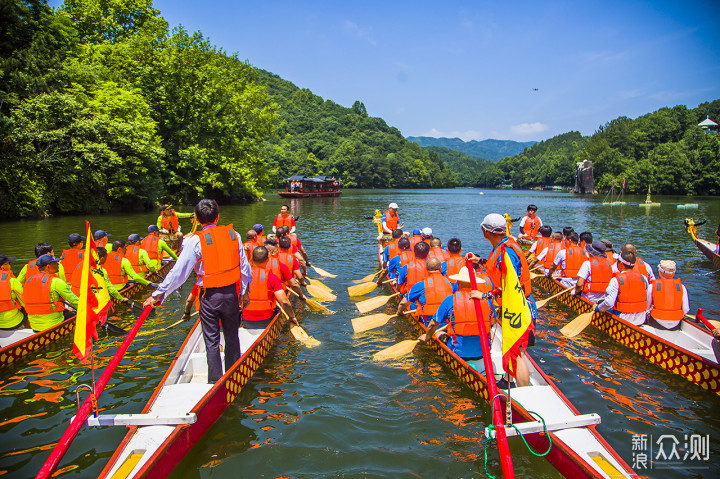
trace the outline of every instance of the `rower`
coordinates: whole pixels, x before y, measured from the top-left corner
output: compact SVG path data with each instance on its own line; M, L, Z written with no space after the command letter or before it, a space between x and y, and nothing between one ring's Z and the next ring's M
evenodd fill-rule
M62 250L61 263L65 269L70 273L74 271L77 265L82 262L84 254L83 248L84 246L84 242L86 238L77 233L73 233L68 236L69 249Z
M449 256L447 252L442 249L442 243L440 238L433 237L430 242L430 246L431 248L429 253L429 257L436 257L442 262L446 261Z
M98 258L96 268L92 270L102 277L110 297L121 302L128 303L129 299L121 295L117 288L112 283L107 271L104 267L108 258L108 254L106 248L99 246L96 249ZM78 296L80 296L80 292L82 277L83 264L81 262L73 273L71 281L72 287L71 286L72 292ZM103 285L101 283L98 288L102 289Z
M245 257L242 243L238 234L231 226L218 226L219 208L215 200L201 199L195 207L196 220L202 225L202 230L185 240L185 245L175 265L170 271L155 292L143 303L144 307L155 306L184 283L194 269L198 276L197 283L199 287L200 307L199 315L205 343L208 368L208 381L213 384L222 377L223 373L220 350L220 328L222 327L225 342L224 357L225 371L229 371L235 362L240 359L239 326L239 298L246 293L251 276L250 267Z
M424 242L419 242L414 246L412 255L408 255L408 263L400 267L397 279L397 285L402 293L407 293L413 285L424 280L427 276L427 258L430 248L428 244ZM403 254L400 255L402 259Z
M648 292L647 303L649 310L648 325L665 330L681 330L681 320L690 310L687 290L679 278L673 278L676 271L676 262L669 260L662 260L658 266L659 278L652 282L651 287Z
M304 277L300 268L299 261L292 252L292 245L291 240L286 236L277 238L278 246L278 257L280 262L287 265L291 273L300 286L304 286L305 282Z
M394 258L400 254L400 251L398 245L399 240L403 237L403 230L397 228L392 231L392 239L383 250L382 259L383 264L383 268L386 269L390 260Z
M613 249L613 245L612 241L605 239L601 239L600 241L604 243L606 247L606 256L610 265L614 265L617 261L616 257L616 253Z
M427 258L426 267L426 278L414 284L404 296L397 308L397 315L401 317L411 304L417 302L421 311L420 320L426 327L434 315L445 298L452 295L458 289L456 284L452 283L442 274L441 270L442 262L436 257Z
M446 274L452 282L451 276L457 274L466 264L465 258L462 255L462 244L459 238L451 238L447 243L447 258L445 261L445 266Z
M656 279L653 271L652 267L638 256L636 247L633 244L627 243L621 248L621 253L627 251L633 253L636 259L635 265L632 271L638 272L646 276L647 282L650 283ZM619 272L618 264L616 262L613 266L613 271L615 274Z
M245 253L246 257L251 260L252 251L259 245L256 243L257 235L256 231L253 229L249 229L246 234L246 240L243 246Z
M157 225L149 225L147 229L148 230L148 234L141 243L142 248L147 251L149 257L153 262L156 271L158 269L162 266L162 258L163 252L167 253L172 259L176 260L179 258L174 251L170 248L166 242L159 237L160 230Z
M593 236L591 232L581 232L579 236L580 243L579 244L581 248L585 251L585 246L589 244L592 244L593 240Z
M253 251L252 280L243 298L242 327L258 334L269 325L275 313L277 304L283 309L293 323L299 325L295 313L286 294L281 281L268 267L269 255L266 246L258 246Z
M398 255L389 260L386 267L387 271L387 275L388 279L396 279L402 266L402 253L410 253L410 241L408 237L403 236L398 239Z
M23 286L21 282L15 278L11 270L10 263L16 259L15 257L9 257L0 253L0 330L13 330L23 328L27 315L23 308Z
M562 233L563 238L562 240L562 244L563 248L568 244L570 233L574 232L574 228L569 226L567 226L563 228Z
M559 266L561 270L561 275L560 282L566 287L574 286L577 281L577 275L581 266L585 262L586 258L584 251L579 245L579 236L576 232L572 232L569 236L568 240L569 242L567 246L556 254L554 259L550 268L544 275L550 279Z
M543 225L541 218L536 214L538 207L533 204L527 206L527 214L522 219L519 226L520 230L519 238L535 239L539 232L539 230Z
M391 234L393 230L398 229L400 224L399 217L397 212L398 208L397 204L393 202L389 204L388 210L382 214L381 218L382 232L385 234Z
M147 286L152 284L139 274L135 273L129 259L125 257L126 249L126 244L124 240L120 239L113 242L112 248L112 252L108 254L107 258L103 266L107 272L110 282L115 289L119 291L123 289L129 281ZM154 288L159 285L153 284Z
M252 229L255 233L255 242L256 246L259 246L264 245L266 238L263 234L264 230L264 225L260 224L256 224L254 225L253 225Z
M36 258L36 260L31 260L22 268L17 277L20 282L24 284L27 279L40 272L40 270L36 263L38 257L48 254L54 257L54 253L53 246L48 243L38 243L35 247L34 251ZM59 263L55 275L62 280L66 282L66 276L65 269L61 263Z
M535 241L525 254L528 259L532 253L537 257L541 251L547 247L552 241L551 237L552 233L552 229L549 225L544 225L539 228L539 234Z
M471 286L468 268L464 266L458 273L449 277L450 281L455 281L459 288L454 293L443 300L428 326L427 332L418 338L421 341L427 342L433 335L439 326L444 323L449 323L447 331L438 334L440 340L444 342L453 352L466 361L470 361L482 359L482 349L480 339L480 332L474 302L470 297ZM482 318L485 328L485 334L489 335L492 317L494 312L490 299L479 300ZM479 290L483 292L489 292L491 288L490 283L486 275L479 277L476 272L476 282ZM475 367L471 362L471 366Z
M633 270L636 263L636 255L630 251L623 251L620 255L616 264L620 273L611 279L608 286L605 299L595 307L595 312L608 311L633 324L639 326L646 322L647 298L650 288L646 276Z
M299 253L300 256L295 255L299 259L300 265L304 275L307 275L307 267L312 266L307 253L302 243L295 233L290 233L290 228L286 226L283 226L277 230L281 232L277 236L287 236L290 240L295 249L294 248L294 253Z
M549 244L542 242L547 245L529 262L529 268L534 269L539 263L541 271L546 271L551 268L556 255L563 249L562 234L557 231L550 236L550 242Z
M96 230L93 235L96 248L98 246L106 247L105 246L107 245L108 239L111 235L112 234L107 233L103 230Z
M273 233L276 233L278 228L282 226L288 226L288 233L295 233L295 220L292 214L289 213L289 207L286 205L282 205L280 210L280 214L274 219L272 229Z
M429 245L430 245L430 243L433 238L433 231L430 227L426 227L421 230L421 240Z
M44 254L37 258L37 266L40 272L32 276L24 283L23 300L28 317L30 327L36 332L42 331L56 325L73 316L76 312L66 309L63 299L76 309L78 305L78 298L70 289L67 283L62 279L58 275L60 265L59 258L55 258L52 254Z
M288 287L295 292L300 300L305 301L305 297L300 286L294 277L290 267L289 268L287 263L283 263L279 257L278 240L269 238L265 242L265 247L268 251L269 258L267 262L267 268L279 278L286 292ZM290 240L286 236L285 239Z
M188 213L176 212L171 205L160 205L160 213L157 220L157 225L161 230L161 232L170 236L175 236L180 243L177 245L179 250L184 235L181 232L181 227L179 224L179 218L194 218L194 213Z
M132 233L128 237L125 256L129 261L134 272L144 278L148 272L155 272L157 268L155 262L151 260L146 250L141 247L142 238L137 234Z
M581 294L592 303L597 303L601 301L605 298L607 288L613 275L610 265L606 257L606 249L605 244L601 241L596 241L585 246L585 250L589 257L581 266L577 276L577 282L571 295Z

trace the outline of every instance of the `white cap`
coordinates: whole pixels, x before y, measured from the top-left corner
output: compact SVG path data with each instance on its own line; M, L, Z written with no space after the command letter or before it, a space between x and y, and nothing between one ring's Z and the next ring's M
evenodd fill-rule
M389 208L396 209L398 209L398 205L394 202L389 204Z
M426 227L421 230L421 235L427 237L432 237L433 233L432 229L428 227Z
M491 233L500 234L506 232L506 228L507 226L505 218L501 215L496 213L492 213L487 215L483 220L481 224L482 229Z

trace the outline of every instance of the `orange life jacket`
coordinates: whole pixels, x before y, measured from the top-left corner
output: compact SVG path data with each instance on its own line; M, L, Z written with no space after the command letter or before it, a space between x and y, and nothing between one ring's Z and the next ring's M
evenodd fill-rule
M399 217L389 209L384 213L386 226L391 232L396 229L397 229L398 225Z
M414 250L413 249L415 245L416 244L422 241L422 237L418 235L415 235L409 238L410 244L410 250Z
M682 319L684 315L683 306L683 289L680 279L674 279L660 278L653 281L652 288L652 301L653 307L650 312L651 316L656 320L673 321L678 321Z
M498 261L508 246L516 252L521 262L521 271L519 277L519 281L523 288L526 298L531 294L531 285L530 274L528 264L523 252L514 239L509 238L492 252L486 263L485 268L488 276L496 288L502 286L502 274L500 270L497 266Z
M583 287L583 292L589 292L604 293L607 289L609 283L613 276L612 269L607 260L599 257L593 257L589 259L591 271L590 273L591 281L586 281Z
M265 240L266 240L266 236L262 235L257 235L254 241L254 245L257 246L264 246Z
M249 303L244 309L248 311L266 312L270 313L275 309L276 299L273 291L268 287L267 278L269 272L267 262L252 267L252 279L249 290Z
M280 266L280 259L276 256L270 256L266 264L266 270L273 273L274 275L278 277L283 284L284 290L288 291L287 290L287 280L283 277Z
M288 233L286 236L291 239L291 244L297 248L298 248L298 239L296 234L292 233Z
M526 219L523 227L524 233L528 235L532 238L536 237L539 231L540 225L540 221L539 217L535 216L531 218L529 214L526 214L525 217Z
M443 300L452 294L452 284L448 279L443 276L441 272L438 271L430 273L425 281L424 279L425 295L426 300L424 305L422 305L422 314L426 316L430 316L435 314Z
M446 261L449 256L449 253L444 250L440 247L432 247L429 253L428 258L432 257L436 257L438 259L442 262Z
M140 246L147 252L150 259L152 260L156 260L160 259L159 242L159 234L150 234L143 239Z
M540 236L541 237L538 237L536 242L535 253L534 253L536 257L542 252L542 250L549 246L552 242L552 238Z
M563 242L554 241L547 247L548 251L544 260L543 267L546 269L550 269L553 265L554 260L557 254L560 250L564 249Z
M292 273L294 269L294 263L295 259L293 254L288 250L283 250L279 249L277 258L281 264L285 264L288 268L288 270Z
M24 287L23 296L26 312L30 315L43 315L63 311L65 307L61 297L54 302L52 302L51 293L51 286L54 276L46 273L39 273L26 280Z
M80 249L73 248L69 249L62 250L61 262L65 270L69 272L73 272L78 263L82 263L84 256L84 250Z
M449 335L457 336L479 336L480 332L475 307L474 300L470 298L470 289L462 289L454 293L453 298L453 314L454 320L447 329ZM487 300L479 300L482 318L481 318L486 334L490 333L490 307Z
M77 296L79 297L80 293L82 274L82 270L83 264L81 263L76 266L76 267L71 276L70 287L71 291ZM92 274L89 276L92 278Z
M466 262L463 256L459 254L452 254L452 252L447 260L447 265L446 274L448 277L457 274L462 268L466 266Z
M16 302L12 295L11 280L14 277L11 271L2 271L0 274L0 312L4 312L20 308L20 304Z
M632 270L634 272L636 272L642 274L642 275L647 277L648 271L647 273L647 268L645 263L639 256L637 257L636 258L636 262Z
M290 229L292 228L293 224L293 215L289 213L287 213L284 217L282 214L278 214L274 223L274 227L275 225L277 229L278 228L282 226L286 226Z
M615 253L611 251L607 251L606 254L607 259L609 263L611 266L615 264L617 261L617 260L614 256Z
M427 261L423 259L419 260L413 257L413 260L408 264L407 269L407 273L405 285L405 291L409 291L412 286L426 279L428 275L427 268Z
M174 209L170 209L167 215L168 209L162 211L161 216L161 228L165 229L171 234L177 232L179 228L179 223L177 215L175 213Z
M395 239L393 239L388 245L388 260L392 259L400 254L400 250L398 244L399 238Z
M259 245L253 240L251 241L249 240L244 243L244 248L245 254L251 266L253 264L252 255L253 250Z
M566 253L565 268L562 272L562 277L577 278L577 274L581 266L587 259L582 249L576 245L566 247Z
M638 272L627 271L618 275L617 278L619 285L619 290L616 303L614 309L622 313L637 313L646 311L647 307L647 293L645 280L643 275Z
M216 288L236 284L241 278L239 247L239 240L231 225L225 226L218 225L204 230L197 233L200 241L201 251L204 271L203 278L203 288Z
M126 246L126 251L125 256L130 262L131 266L136 273L146 273L148 270L145 265L140 263L139 254L141 246L136 244Z
M400 267L402 267L408 265L415 257L414 253L410 250L405 250L400 253Z
M122 263L123 257L122 253L116 251L107 253L107 258L103 266L107 273L110 283L114 285L122 285L128 282L127 275L122 270Z
M36 260L32 260L27 263L27 265L25 277L26 280L40 273L39 269L36 265Z

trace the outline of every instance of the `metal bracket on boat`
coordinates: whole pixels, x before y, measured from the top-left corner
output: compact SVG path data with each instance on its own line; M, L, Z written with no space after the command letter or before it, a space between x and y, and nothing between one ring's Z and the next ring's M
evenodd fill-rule
M100 415L97 417L88 417L86 424L90 426L100 427L105 426L143 426L166 425L173 425L194 424L197 420L196 413L190 413L180 416L162 416L155 414L128 414L106 415Z
M521 435L544 432L545 428L549 431L554 431L599 424L601 421L601 416L595 413L591 414L579 415L569 419L550 422L546 422L544 429L542 421L533 421L513 424L516 427L509 426L505 426L507 436L517 436L518 432L515 427L519 430ZM489 438L495 439L496 433L495 429L485 428L485 436Z
M87 389L92 396L93 391L92 387L86 384L81 384L76 387L75 391L76 395L76 404L77 412L79 413L81 405L80 402L79 394L80 390L85 389Z

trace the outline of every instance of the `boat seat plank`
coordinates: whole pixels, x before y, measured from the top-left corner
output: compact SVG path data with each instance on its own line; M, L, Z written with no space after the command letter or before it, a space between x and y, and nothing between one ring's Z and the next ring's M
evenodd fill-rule
M205 395L213 386L212 384L192 383L183 383L164 386L150 409L149 413L165 416L176 416L183 415L190 412L193 408Z
M6 347L35 334L32 329L21 329L9 331L0 330L0 348Z
M137 461L132 469L127 475L123 474L122 477L132 477L135 471L138 471L174 430L176 426L147 426L138 428L136 432L128 443L126 448L124 449L128 454L120 458L108 476L114 479L116 471L125 463L126 459L133 455L142 454L142 457Z
M573 450L577 453L592 467L598 472L599 476L608 479L620 477L629 477L626 475L608 474L603 468L600 463L604 462L610 464L617 472L625 470L609 452L603 444L597 440L595 436L586 428L571 428L554 432L555 436L566 444L572 445ZM596 457L601 457L605 461L597 461Z
M545 420L554 422L564 420L575 417L576 415L555 392L551 386L547 385L530 386L511 389L511 399L520 403L526 410L530 410L535 412L542 416Z

